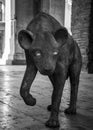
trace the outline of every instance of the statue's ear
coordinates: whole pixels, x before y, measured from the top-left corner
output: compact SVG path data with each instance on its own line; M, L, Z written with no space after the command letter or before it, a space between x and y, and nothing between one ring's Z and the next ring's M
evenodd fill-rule
M68 32L66 28L64 27L60 29L55 32L54 36L57 42L61 45L65 44L68 38Z
M26 50L29 49L33 40L32 37L31 32L30 32L26 30L21 30L18 34L18 41L21 47Z

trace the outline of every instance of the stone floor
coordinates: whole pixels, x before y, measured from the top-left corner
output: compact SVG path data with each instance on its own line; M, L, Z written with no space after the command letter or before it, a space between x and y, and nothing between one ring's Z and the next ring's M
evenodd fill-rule
M51 129L47 128L46 128L44 124L47 120L49 116L49 112L46 109L47 105L50 104L50 100L52 91L52 85L49 80L48 77L43 76L38 73L36 78L32 86L31 92L33 96L37 98L37 104L33 107L25 105L25 104L19 94L19 91L21 83L25 70L25 66L0 66L0 130L51 130ZM62 102L60 108L59 121L60 119L60 128L54 129L52 129L52 130L93 130L93 75L90 75L85 72L82 72L81 74L79 91L78 96L77 111L77 115L75 116L68 116L63 113L64 109L68 106L69 102L69 81L66 82L62 99Z

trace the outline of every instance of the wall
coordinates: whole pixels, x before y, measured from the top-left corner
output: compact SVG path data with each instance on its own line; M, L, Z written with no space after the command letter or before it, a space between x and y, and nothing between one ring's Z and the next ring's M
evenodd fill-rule
M88 65L88 71L89 73L93 73L93 0L91 2L91 8L90 19L89 32L89 39L88 52L88 62L89 60Z
M72 21L71 25L72 25L71 31L72 29L72 34L74 38L78 43L80 47L82 55L83 61L83 69L86 70L88 61L88 57L87 55L89 40L88 36L89 32L89 22L90 12L91 4L91 0L73 0L72 7Z

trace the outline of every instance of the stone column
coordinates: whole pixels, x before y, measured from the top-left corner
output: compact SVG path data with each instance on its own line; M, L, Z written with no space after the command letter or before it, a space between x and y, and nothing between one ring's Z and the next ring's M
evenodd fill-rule
M11 17L10 14L11 14L10 11L10 7L11 3L10 5L11 1L9 0L5 0L5 6L6 4L5 11L5 43L4 52L2 56L2 59L0 59L0 64L4 64L2 65L6 64L6 60L8 59L8 55L10 52L10 32L11 34L10 29L11 31L10 26L11 26L10 17Z
M65 7L65 0L50 0L50 8L49 13L60 22L61 25L64 25L64 21Z
M15 35L15 19L14 21L15 13L15 0L5 0L5 42L4 47L5 45L4 50L4 52L2 56L2 59L0 59L0 64L3 65L7 64L11 64L13 59L14 53L15 38L14 33Z
M15 39L16 25L15 12L15 0L10 0L10 12L11 10L10 17L10 40L9 38L10 46L9 44L10 51L8 55L8 59L6 63L7 64L12 64L13 59L14 61L15 47Z
M65 0L65 12L64 25L68 30L70 34L72 34L71 31L71 21L72 7L72 0Z
M0 61L0 65L1 65L5 64L5 60L3 58L4 49L5 43L5 39L4 41L5 37L5 1L1 1L2 3L2 21L0 23L0 36L1 34L0 42L1 46L0 44L0 56L1 54Z
M26 28L29 22L33 19L34 15L32 14L34 14L33 7L33 0L15 0L15 6L16 4L15 8L15 12L16 12L15 14L16 16L15 15L16 19L15 23L16 21L16 25L15 29L16 27L15 36L15 48L14 46L15 50L14 59L12 63L13 64L18 65L22 65L26 63L25 58L25 56L24 49L21 48L18 42L18 32L23 29L27 29Z
M50 7L50 0L42 0L41 3L41 10L44 12L49 13Z

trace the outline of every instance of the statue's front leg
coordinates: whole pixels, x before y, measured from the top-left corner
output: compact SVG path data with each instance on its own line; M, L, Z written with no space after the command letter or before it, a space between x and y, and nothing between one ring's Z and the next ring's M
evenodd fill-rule
M46 126L54 128L57 127L59 127L59 119L58 121L59 108L61 100L63 90L65 82L65 78L66 80L65 76L66 78L65 74L55 75L57 74L54 75L49 77L53 85L53 89L52 100L52 104L48 106L48 110L52 111L51 112L49 120L46 122Z
M28 92L30 92L30 88L35 77L37 72L37 70L34 65L27 65L27 66L24 76L21 86L20 90L20 94L22 97L24 101L27 105L34 106L36 103L36 99L32 97L32 95Z

